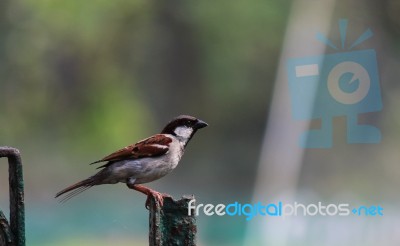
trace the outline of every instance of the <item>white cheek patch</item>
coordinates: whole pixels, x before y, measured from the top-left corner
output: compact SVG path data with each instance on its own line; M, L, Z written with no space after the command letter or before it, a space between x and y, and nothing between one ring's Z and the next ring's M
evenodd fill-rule
M179 126L181 127L177 127L174 131L177 136L181 137L186 139L190 137L193 131L193 130L194 129L183 126Z

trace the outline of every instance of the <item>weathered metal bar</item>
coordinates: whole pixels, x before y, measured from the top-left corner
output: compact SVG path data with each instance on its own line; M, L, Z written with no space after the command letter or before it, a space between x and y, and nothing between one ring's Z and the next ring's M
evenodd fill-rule
M11 245L20 246L25 246L25 220L24 197L24 190L23 177L22 164L19 150L14 148L8 147L0 147L0 158L4 157L8 158L9 168L9 186L10 208L10 222L11 236L9 235L8 240L10 236L12 241Z
M192 196L188 197L184 196L181 200L176 201L169 197L164 197L164 203L162 207L152 198L150 200L150 206L149 225L150 229L149 238L149 246L196 246L195 240L197 230L196 223L196 219L193 210L190 216L188 214L188 203L195 198Z
M1 210L0 213L0 246L8 245L12 245L13 241L12 233L11 232L10 227L6 218L2 212Z

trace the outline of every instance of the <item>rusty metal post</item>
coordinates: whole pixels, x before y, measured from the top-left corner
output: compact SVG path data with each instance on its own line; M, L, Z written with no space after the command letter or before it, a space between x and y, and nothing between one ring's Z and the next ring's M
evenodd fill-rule
M0 158L4 157L8 158L9 168L9 182L10 216L10 224L8 230L8 225L7 221L0 210L0 229L3 229L3 237L8 241L6 245L25 246L25 220L24 197L24 188L23 179L22 164L19 150L14 148L8 147L0 147Z
M196 223L196 219L193 210L190 216L188 214L188 203L195 198L192 196L189 197L185 196L180 200L176 201L169 197L164 197L164 203L162 207L152 198L150 200L150 206L149 225L150 229L149 238L149 246L196 246L195 239L197 230Z

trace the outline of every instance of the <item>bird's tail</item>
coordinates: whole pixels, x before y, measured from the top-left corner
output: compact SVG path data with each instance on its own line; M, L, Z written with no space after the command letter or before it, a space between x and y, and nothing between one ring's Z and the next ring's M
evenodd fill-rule
M72 185L64 189L56 194L55 198L59 197L65 194L67 194L65 196L61 198L60 202L65 202L72 198L73 197L90 188L95 185L96 185L95 179L92 177L86 179Z

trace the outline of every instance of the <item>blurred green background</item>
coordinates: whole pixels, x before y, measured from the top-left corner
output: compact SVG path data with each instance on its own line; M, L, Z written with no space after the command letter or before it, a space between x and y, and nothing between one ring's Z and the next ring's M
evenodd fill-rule
M0 144L19 148L22 152L25 180L27 245L147 245L148 222L144 196L128 189L122 184L94 187L64 204L59 204L53 195L61 189L94 173L94 168L88 164L124 146L158 132L172 118L181 114L189 114L205 120L210 126L195 136L178 168L172 174L148 186L177 197L183 194L195 194L199 203L251 202L280 56L293 5L292 1L268 0L224 1L96 0L92 1L2 0L0 4ZM307 152L298 183L299 189L326 198L343 191L345 184L354 184L347 193L363 201L376 200L394 207L398 205L397 188L400 184L398 158L400 115L397 109L400 105L399 69L400 7L397 1L355 1L351 3L337 0L331 26L336 28L337 18L347 18L362 30L371 27L375 32L375 47L378 53L384 111L375 115L375 123L382 128L384 140L380 145L374 145L373 159L357 159L365 150L362 145L342 147L331 151ZM242 245L246 232L247 222L242 218L199 216L199 245ZM0 160L0 207L8 212L8 189L6 160ZM400 239L390 234L393 245Z

